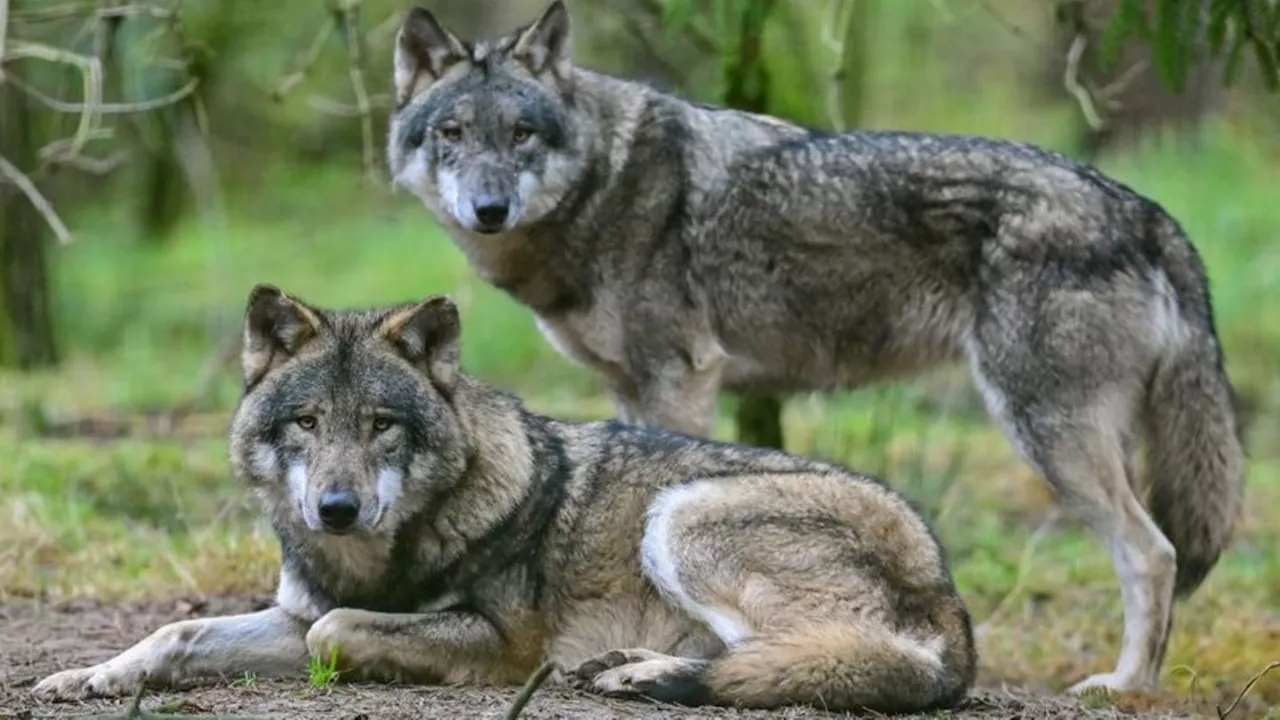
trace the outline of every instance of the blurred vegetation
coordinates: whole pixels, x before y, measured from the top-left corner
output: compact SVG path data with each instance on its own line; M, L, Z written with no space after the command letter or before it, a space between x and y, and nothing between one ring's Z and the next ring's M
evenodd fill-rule
M26 369L0 372L0 599L95 595L107 600L187 593L262 593L274 584L278 549L226 468L224 428L239 391L233 351L247 292L255 282L273 282L320 305L373 305L449 291L464 313L464 364L473 374L525 396L534 408L564 417L597 418L613 414L596 378L563 360L536 333L529 313L480 280L418 202L387 191L381 146L387 116L392 39L404 1L188 0L172 6L4 0L11 37L102 59L105 101L119 106L86 127L83 112L59 111L15 88L13 79L73 106L87 100L76 66L27 58L2 65L8 81L0 85L0 153L20 167L55 208L76 240L62 245L12 183L0 183L0 316L21 320L19 330L0 322L0 365ZM760 109L818 128L887 128L980 134L1030 141L1085 158L1165 205L1183 223L1207 262L1230 373L1251 409L1249 497L1235 546L1191 601L1178 606L1163 693L1116 701L1207 713L1278 653L1280 630L1280 448L1280 209L1273 186L1280 169L1280 99L1268 92L1266 63L1237 61L1229 88L1220 81L1231 56L1266 57L1255 39L1277 29L1277 3L1206 4L1223 18L1221 52L1160 60L1171 32L1159 14L1172 0L1148 0L1149 33L1113 21L1138 5L1128 0L973 0L814 2L795 0L572 0L578 61L705 101ZM1053 690L1113 664L1121 630L1119 592L1106 552L1072 522L1055 522L1048 493L988 421L962 367L919 379L832 396L747 399L765 414L781 412L787 448L879 473L916 500L938 528L977 620L989 620L982 641L984 679ZM462 35L502 33L536 16L543 0L435 0L432 11ZM1239 716L1261 717L1280 700L1280 684L1263 680L1251 693ZM744 404L726 396L717 436L740 437Z

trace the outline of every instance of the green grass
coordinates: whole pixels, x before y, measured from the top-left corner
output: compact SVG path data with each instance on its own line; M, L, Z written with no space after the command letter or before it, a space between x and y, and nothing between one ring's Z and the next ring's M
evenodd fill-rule
M337 682L339 674L338 665L338 648L335 647L331 652L328 661L323 661L315 657L309 659L308 675L311 687L317 690L328 690Z
M229 476L223 432L239 388L234 367L218 376L211 414L195 416L163 439L50 439L34 432L64 420L170 406L190 391L208 354L239 326L247 291L255 282L269 281L321 305L371 305L448 291L457 299L464 317L463 363L473 374L523 395L534 408L557 415L590 418L612 413L595 377L563 360L536 335L530 314L478 279L424 211L408 197L383 197L358 189L353 172L345 169L303 175L277 169L264 180L271 196L232 195L223 227L190 225L176 242L158 247L136 242L124 211L109 203L85 208L72 219L80 241L56 258L56 302L66 362L55 371L0 380L0 598L95 596L110 601L190 593L270 593L277 575L278 549L248 497ZM917 501L934 522L950 554L957 580L979 623L1000 609L981 645L985 677L1055 691L1087 673L1111 669L1121 629L1120 598L1110 562L1096 539L1068 521L1027 546L1053 506L1048 494L979 409L962 369L907 383L831 397L795 397L784 414L789 448L881 474ZM1112 701L1121 707L1153 703L1208 712L1280 653L1280 450L1271 441L1280 429L1280 206L1273 191L1278 162L1228 125L1206 129L1200 150L1189 151L1161 141L1104 162L1102 167L1166 205L1194 237L1211 275L1218 322L1236 384L1257 404L1246 509L1234 545L1196 595L1177 609L1163 693ZM1280 701L1280 682L1263 679L1245 703L1252 713ZM717 435L733 438L726 398Z

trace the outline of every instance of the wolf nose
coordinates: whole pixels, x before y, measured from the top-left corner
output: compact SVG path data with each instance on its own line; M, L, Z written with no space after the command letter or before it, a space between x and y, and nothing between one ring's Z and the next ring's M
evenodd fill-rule
M322 522L326 529L333 531L340 531L349 529L354 523L360 510L360 502L355 493L350 491L327 491L321 496L318 510Z
M507 201L501 198L493 196L482 196L473 202L473 208L477 219L483 228L500 228L507 219L509 211L509 205Z

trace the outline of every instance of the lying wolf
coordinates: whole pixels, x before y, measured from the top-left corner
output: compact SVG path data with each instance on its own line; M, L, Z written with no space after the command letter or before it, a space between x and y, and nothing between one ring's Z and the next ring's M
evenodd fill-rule
M395 51L395 106L386 149L395 182L421 198L481 276L531 309L542 332L561 353L593 369L604 380L624 420L708 435L720 389L771 394L849 389L965 360L988 407L1024 459L1105 543L1120 579L1124 608L1124 637L1115 671L1086 678L1073 688L1138 689L1155 685L1165 652L1174 600L1195 590L1227 547L1241 503L1244 459L1202 262L1179 226L1159 205L1089 167L1030 145L981 138L896 132L816 133L768 116L703 106L573 65L570 14L558 0L535 22L495 42L462 41L420 8L405 15ZM1138 444L1149 443L1150 515L1139 499Z
M953 584L943 551L924 521L901 497L875 480L832 464L615 422L573 424L542 417L523 408L519 400L463 374L459 366L459 316L446 296L379 310L333 312L311 307L271 286L257 286L248 301L243 360L245 391L231 425L231 458L238 477L258 494L281 542L283 560L275 606L258 613L171 623L102 665L56 673L35 686L36 695L58 699L131 693L144 681L164 686L201 676L304 674L309 656L327 660L335 648L340 667L359 676L416 682L519 683L545 659L566 670L562 678L597 692L692 705L715 704L765 708L806 703L834 710L920 711L951 706L965 695L974 678L976 658L969 615Z

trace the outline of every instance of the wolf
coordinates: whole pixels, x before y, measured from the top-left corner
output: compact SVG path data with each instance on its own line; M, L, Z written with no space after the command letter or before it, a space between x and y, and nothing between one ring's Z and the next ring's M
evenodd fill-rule
M461 319L448 295L372 310L324 310L271 286L255 286L247 305L243 349L244 392L231 422L230 456L235 473L259 497L281 544L282 562L275 606L257 613L171 623L102 665L52 674L33 689L37 695L56 699L131 693L144 682L168 686L201 676L253 673L263 677L305 673L309 657L328 661L335 649L340 670L361 677L405 682L518 683L544 661L563 669L558 679L595 692L684 704L771 708L792 705L899 713L951 707L964 698L974 679L976 656L969 614L953 583L942 546L908 501L879 481L838 465L611 420L579 425L531 413L519 399L465 374L459 366Z
M623 421L709 436L720 390L765 394L846 391L964 361L991 414L1023 459L1106 545L1118 577L1124 606L1124 636L1114 670L1083 678L1069 690L1150 688L1158 682L1176 600L1196 590L1228 546L1242 500L1245 457L1203 263L1182 228L1159 204L1089 166L1029 144L972 136L887 131L817 132L771 116L699 104L573 63L571 14L556 0L534 21L497 40L461 40L424 8L409 9L401 21L394 52L394 97L385 149L393 183L421 200L480 276L530 310L542 334L560 353L599 376Z

